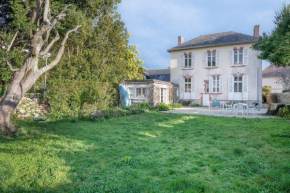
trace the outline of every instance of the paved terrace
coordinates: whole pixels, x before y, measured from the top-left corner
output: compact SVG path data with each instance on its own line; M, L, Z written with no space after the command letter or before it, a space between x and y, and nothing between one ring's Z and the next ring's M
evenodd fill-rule
M260 109L260 111L256 110L255 113L255 115L251 113L248 114L250 115L246 115L242 116L240 111L240 113L237 116L229 111L228 110L228 114L226 114L226 110L223 110L219 108L216 108L210 109L206 107L185 107L181 108L177 108L171 111L167 111L163 113L169 113L188 114L207 115L213 116L228 117L250 118L276 118L276 116L271 116L265 115L267 111L267 109L265 108Z

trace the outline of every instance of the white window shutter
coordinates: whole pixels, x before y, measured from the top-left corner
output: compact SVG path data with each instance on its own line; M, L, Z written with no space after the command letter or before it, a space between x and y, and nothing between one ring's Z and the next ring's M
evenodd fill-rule
M243 78L243 92L248 92L248 75L244 75Z
M195 77L191 77L191 92L194 93L195 91Z
M207 67L207 52L204 52L203 55L203 66L206 67Z
M195 62L196 64L195 59L195 54L196 53L192 52L191 59L192 64L191 65L192 68L195 68Z
M213 91L213 78L211 75L209 78L209 92L212 93Z
M184 77L180 77L180 83L179 88L180 92L180 96L183 96L184 90L184 85L185 87L184 82Z
M231 66L233 65L233 50L228 50L228 65Z
M216 57L217 61L217 65L219 68L220 64L220 51L217 51L216 55L217 53Z
M179 65L180 69L183 69L184 68L185 58L183 54L181 55L180 56L180 60Z
M233 89L234 84L233 86L234 78L233 76L229 76L228 83L229 83L228 88L229 86L228 91L229 93L233 93L234 91L234 87Z
M219 93L222 93L223 91L223 76L220 76L219 78L219 82L220 88L219 89Z
M248 75L244 75L243 78L243 100L248 100L248 94L249 96L248 87Z
M248 65L248 50L246 47L243 51L243 57L244 55L243 61L244 59L243 63L244 65Z

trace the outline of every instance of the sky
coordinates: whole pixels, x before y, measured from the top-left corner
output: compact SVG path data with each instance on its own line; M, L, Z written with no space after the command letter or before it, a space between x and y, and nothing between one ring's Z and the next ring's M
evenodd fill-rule
M202 35L229 31L233 31L249 35L253 35L253 29L255 25L260 25L260 35L263 32L269 33L274 27L273 23L275 12L281 9L283 2L290 3L290 0L122 0L122 3L118 6L118 11L121 15L122 19L125 23L127 30L132 34L128 43L137 45L140 55L139 57L144 61L144 66L148 69L161 69L170 67L170 55L167 50L177 45L178 36L183 36L186 41ZM266 61L263 61L263 69L270 63Z

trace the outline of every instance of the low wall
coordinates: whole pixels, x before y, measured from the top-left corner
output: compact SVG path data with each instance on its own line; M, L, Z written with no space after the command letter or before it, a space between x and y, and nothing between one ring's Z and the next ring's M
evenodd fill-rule
M286 92L288 93L273 93L269 95L266 95L267 104L268 103L290 103L290 92Z

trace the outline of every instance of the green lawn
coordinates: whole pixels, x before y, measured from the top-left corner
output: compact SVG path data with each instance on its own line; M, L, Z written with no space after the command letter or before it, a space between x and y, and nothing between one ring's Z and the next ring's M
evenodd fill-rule
M227 118L191 115L180 115L156 113L144 114L112 119L103 123L78 121L49 121L41 123L19 123L23 134L13 139L0 137L0 192L125 192L154 192L158 193L169 192L290 192L290 123L280 119L259 119Z

